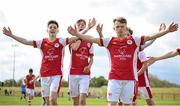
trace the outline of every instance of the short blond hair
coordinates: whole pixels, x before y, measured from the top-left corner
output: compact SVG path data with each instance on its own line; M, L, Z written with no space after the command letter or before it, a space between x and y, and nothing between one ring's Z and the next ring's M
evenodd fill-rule
M115 17L117 18L113 19L113 23L115 23L117 21L121 23L123 23L127 25L127 20L123 17Z

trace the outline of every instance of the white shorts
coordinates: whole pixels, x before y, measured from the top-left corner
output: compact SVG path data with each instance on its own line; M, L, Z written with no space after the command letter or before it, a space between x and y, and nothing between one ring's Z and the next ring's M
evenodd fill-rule
M107 97L108 102L119 102L119 100L124 104L132 104L133 97L134 95L134 91L135 81L131 80L109 80L108 82Z
M88 75L70 75L69 78L69 88L70 96L72 97L76 97L80 95L80 93L84 93L88 95L88 91L90 80L90 76Z
M30 96L34 96L34 89L32 89L26 88L26 93L30 95Z
M58 75L54 76L46 77L41 77L41 89L42 97L48 97L50 94L50 92L58 92L58 91L60 88L62 76Z
M152 97L151 87L138 87L138 93L143 96L144 99L151 99Z

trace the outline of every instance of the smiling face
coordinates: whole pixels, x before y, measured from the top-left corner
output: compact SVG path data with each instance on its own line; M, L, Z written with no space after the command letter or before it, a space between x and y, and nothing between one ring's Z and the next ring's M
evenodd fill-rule
M56 36L59 31L58 26L56 24L52 23L48 25L48 27L47 31L50 37L56 37Z

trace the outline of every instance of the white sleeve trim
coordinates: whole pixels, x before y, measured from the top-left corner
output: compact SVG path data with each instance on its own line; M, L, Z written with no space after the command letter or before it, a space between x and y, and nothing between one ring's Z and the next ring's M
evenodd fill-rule
M132 36L137 46L139 47L141 42L141 37L137 36Z
M34 41L36 42L37 48L41 49L42 43L43 40L36 40L38 41Z
M110 42L112 38L113 37L108 37L110 38L102 38L104 47L108 47Z
M141 62L147 61L147 58L145 52L141 51L140 53L139 51L138 57Z
M68 45L66 43L66 39L68 38L59 38L59 42L64 46Z

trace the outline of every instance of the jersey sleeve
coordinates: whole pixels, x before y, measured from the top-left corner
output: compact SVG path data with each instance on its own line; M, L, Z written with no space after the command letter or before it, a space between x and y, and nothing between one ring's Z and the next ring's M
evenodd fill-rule
M137 36L134 37L133 35L133 37L137 46L138 46L140 51L142 50L141 46L144 45L144 36L139 37Z
M139 52L138 56L139 60L143 63L143 62L147 61L147 59L146 54L142 51L140 52Z
M109 44L112 38L113 37L108 38L100 37L100 42L101 46L108 47Z
M89 48L89 52L90 56L94 56L94 47L92 43L90 50Z
M59 42L64 46L67 46L65 45L69 44L69 38L59 38Z
M34 39L33 44L34 49L35 48L39 48L40 49L42 44L42 40L39 40L35 41Z

